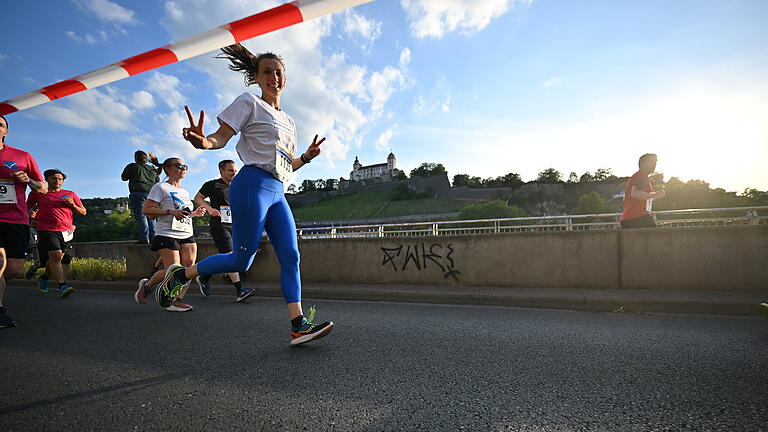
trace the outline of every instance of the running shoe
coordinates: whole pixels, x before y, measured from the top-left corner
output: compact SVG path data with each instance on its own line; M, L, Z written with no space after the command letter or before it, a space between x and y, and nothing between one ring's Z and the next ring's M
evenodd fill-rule
M134 295L135 301L139 304L146 304L148 301L148 295L150 290L147 288L146 284L148 280L147 278L142 278L138 283L138 288Z
M763 302L758 305L758 307L762 314L767 318L768 318L768 302Z
M62 298L66 298L74 292L74 288L68 285L65 284L60 286L56 290L61 294Z
M312 323L316 310L315 306L311 306L309 313L309 316L302 319L302 325L297 328L292 328L291 333L291 345L297 345L321 338L330 333L334 325L334 322L325 322L321 324Z
M193 310L193 306L183 303L180 299L176 299L166 308L165 309L170 312L185 312Z
M34 278L37 271L37 266L33 264L32 266L31 264L25 275L25 279L27 280L31 280Z
M7 311L5 307L0 307L0 328L16 327L18 325L17 322L12 319L7 315Z
M248 298L255 294L255 289L253 289L242 287L238 292L237 296L236 297L236 301L237 303L245 301Z
M165 308L169 307L173 301L177 298L186 283L179 282L177 273L180 271L183 272L186 268L178 264L172 264L167 269L164 278L158 286L155 292L156 299L161 308Z
M43 293L47 293L49 289L48 283L48 279L44 279L42 275L35 278L37 279L38 287L39 292Z
M210 276L199 276L195 278L195 280L199 288L202 295L206 296L210 296Z

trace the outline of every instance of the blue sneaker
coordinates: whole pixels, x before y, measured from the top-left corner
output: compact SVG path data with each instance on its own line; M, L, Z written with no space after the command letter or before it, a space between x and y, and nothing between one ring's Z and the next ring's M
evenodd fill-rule
M237 295L236 300L237 303L242 302L251 296L255 294L256 290L254 289L247 288L243 287L239 291Z
M321 324L312 323L316 310L315 306L312 306L309 311L309 316L302 319L302 325L297 328L292 328L290 345L296 345L308 342L312 340L321 338L330 333L334 325L334 322L325 322Z
M156 299L161 308L168 308L179 295L183 288L188 282L181 283L178 277L179 271L183 272L186 268L179 264L172 264L167 269L164 278L158 286L155 292Z
M37 279L38 287L39 292L43 293L47 293L49 289L48 283L48 279L44 279L41 275L36 278Z
M74 288L68 285L65 284L60 286L56 290L61 294L62 298L66 298L74 292Z
M199 288L202 295L206 296L210 296L210 276L199 276L195 278L195 280Z

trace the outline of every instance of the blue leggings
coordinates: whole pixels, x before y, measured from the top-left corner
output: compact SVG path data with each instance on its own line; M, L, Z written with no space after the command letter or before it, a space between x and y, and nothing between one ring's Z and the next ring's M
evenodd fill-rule
M232 226L233 248L231 253L212 255L199 262L197 266L198 273L202 275L245 271L250 268L261 241L263 231L266 230L281 267L280 276L282 292L286 303L300 302L301 288L299 265L300 258L295 223L291 210L284 196L283 183L273 177L270 173L254 166L247 165L234 177L229 190L229 199L232 211Z

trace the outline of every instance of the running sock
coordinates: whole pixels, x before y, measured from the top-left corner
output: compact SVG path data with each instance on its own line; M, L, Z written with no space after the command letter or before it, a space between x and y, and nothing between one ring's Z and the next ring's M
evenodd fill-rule
M239 280L238 282L234 282L233 285L238 292L241 290L242 286L241 282Z
M300 328L303 323L303 315L299 315L291 320L292 328L296 329Z
M62 283L60 283L58 284L58 288L60 288L66 285L66 282Z
M201 275L200 277L203 282L209 282L212 277L212 275Z

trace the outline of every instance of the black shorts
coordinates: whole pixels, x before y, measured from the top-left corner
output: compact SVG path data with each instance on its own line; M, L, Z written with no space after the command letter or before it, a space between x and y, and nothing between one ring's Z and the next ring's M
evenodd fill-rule
M192 236L182 239L178 239L166 236L156 235L152 240L150 249L153 251L157 251L163 249L180 250L182 244L192 244L196 243L194 236Z
M647 228L656 227L657 225L652 215L651 214L647 214L637 218L625 220L620 221L621 228L625 229L640 228Z
M215 224L211 223L210 226L210 232L219 253L227 253L232 252L233 248L232 237L232 230L231 226L220 224Z
M30 227L26 224L19 224L3 222L0 222L0 248L5 249L6 257L8 258L21 259L25 258L30 239Z
M70 249L70 244L64 240L63 233L60 231L52 231L38 230L38 252L42 255L47 255L48 250L49 251L61 250L62 252L66 252Z
M40 261L42 266L45 266L48 260L48 252L59 250L65 254L65 259L61 263L68 264L71 257L68 253L71 247L69 243L64 240L63 233L60 231L52 231L38 230L38 242L37 247Z

